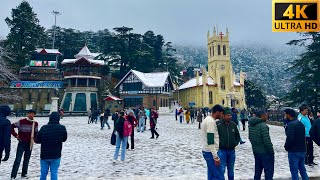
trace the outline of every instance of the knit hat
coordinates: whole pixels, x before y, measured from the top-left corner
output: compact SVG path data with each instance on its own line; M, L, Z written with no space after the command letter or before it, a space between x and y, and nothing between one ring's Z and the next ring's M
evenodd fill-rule
M28 113L32 113L36 114L36 111L32 109L31 109L26 112Z
M9 106L7 105L1 105L0 108L0 114L1 114L6 117L7 116L9 116L11 112L11 110Z
M224 107L224 115L231 114L233 113L231 112L230 108L226 107L225 109Z

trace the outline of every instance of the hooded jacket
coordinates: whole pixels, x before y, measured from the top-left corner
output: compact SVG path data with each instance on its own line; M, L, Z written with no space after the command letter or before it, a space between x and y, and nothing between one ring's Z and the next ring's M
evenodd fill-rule
M61 157L62 143L66 141L67 139L67 132L65 126L64 126L59 123L60 119L60 115L56 112L52 112L49 118L49 123L46 125L42 126L38 134L36 142L41 144L41 156L40 154L41 159L57 159Z
M270 138L269 132L269 128L266 124L265 121L257 117L254 117L250 119L248 123L249 125L249 139L252 145L253 153L264 154L274 154L273 145Z
M11 138L11 124L9 120L6 117L10 115L11 110L10 110L9 106L4 105L0 106L0 161L1 161L2 154L4 149L7 156L10 154Z

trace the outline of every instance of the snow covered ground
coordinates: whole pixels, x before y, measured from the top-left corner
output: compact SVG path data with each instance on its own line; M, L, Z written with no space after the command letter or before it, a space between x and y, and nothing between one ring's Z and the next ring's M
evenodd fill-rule
M158 122L158 131L160 135L159 139L149 139L151 136L151 132L147 131L143 133L135 133L135 151L127 151L125 163L118 162L115 166L112 163L112 158L114 153L115 147L110 144L110 138L112 130L106 129L100 131L100 124L87 124L87 117L66 117L61 120L61 124L65 125L68 131L68 140L63 146L62 159L59 171L59 176L61 180L80 180L113 179L158 180L162 179L175 180L183 180L187 179L196 180L202 180L206 179L206 165L201 153L200 132L197 128L198 124L181 124L176 121L173 115L160 115ZM247 131L241 131L241 135L246 143L237 147L236 152L235 179L252 179L254 174L254 160L250 144ZM286 153L283 147L285 139L284 131L283 127L269 126L272 140L276 152L275 173L275 178L289 179L290 175L289 166ZM30 162L28 174L31 180L39 179L40 171L40 145L35 145ZM10 178L11 170L15 156L17 141L12 137L12 149L9 161L0 163L0 180L6 180ZM320 176L320 165L311 168L307 167L308 175L312 177ZM315 146L315 162L320 163L320 148ZM48 118L36 118L41 126L48 122ZM19 118L11 117L11 121L15 122ZM21 171L21 163L18 175L19 178ZM109 123L113 126L112 122Z

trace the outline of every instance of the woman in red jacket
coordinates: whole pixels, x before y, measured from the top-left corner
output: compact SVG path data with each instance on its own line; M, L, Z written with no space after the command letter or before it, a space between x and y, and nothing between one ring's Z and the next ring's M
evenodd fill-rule
M127 120L131 123L133 128L132 129L131 138L130 138L131 140L131 144L130 142L131 146L131 150L134 150L134 129L138 124L138 122L134 115L134 112L132 110L128 110L127 114L128 114L126 117Z

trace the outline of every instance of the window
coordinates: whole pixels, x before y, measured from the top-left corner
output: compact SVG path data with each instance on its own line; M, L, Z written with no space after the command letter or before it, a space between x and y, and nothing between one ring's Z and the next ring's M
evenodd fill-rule
M223 98L222 103L223 106L225 104L225 100Z
M163 107L163 99L161 97L160 102L160 107Z
M79 78L78 81L78 87L87 87L87 79Z
M220 77L221 89L224 90L225 90L226 86L225 88L225 77Z
M212 46L212 56L214 56L214 46Z
M221 49L219 44L218 47L218 55L221 55Z
M95 87L95 81L97 80L93 79L89 79L89 87Z
M124 98L124 105L126 108L131 107L135 107L142 106L143 104L143 98Z
M69 111L70 109L69 110L71 101L72 94L71 93L67 93L64 100L62 108L65 110L63 111ZM49 93L48 94L49 96Z
M123 91L142 91L142 83L140 82L136 82L134 83L124 83L123 86Z
M223 55L226 55L226 46L224 44L223 49Z
M209 104L213 104L213 96L212 91L209 91Z
M153 106L156 106L156 100L153 100Z
M209 57L210 56L211 58L212 54L212 47L209 47L210 51Z
M86 94L84 93L77 93L76 96L75 103L73 111L87 111L86 104Z
M97 109L97 95L95 93L91 93L90 96L91 108L96 109Z

